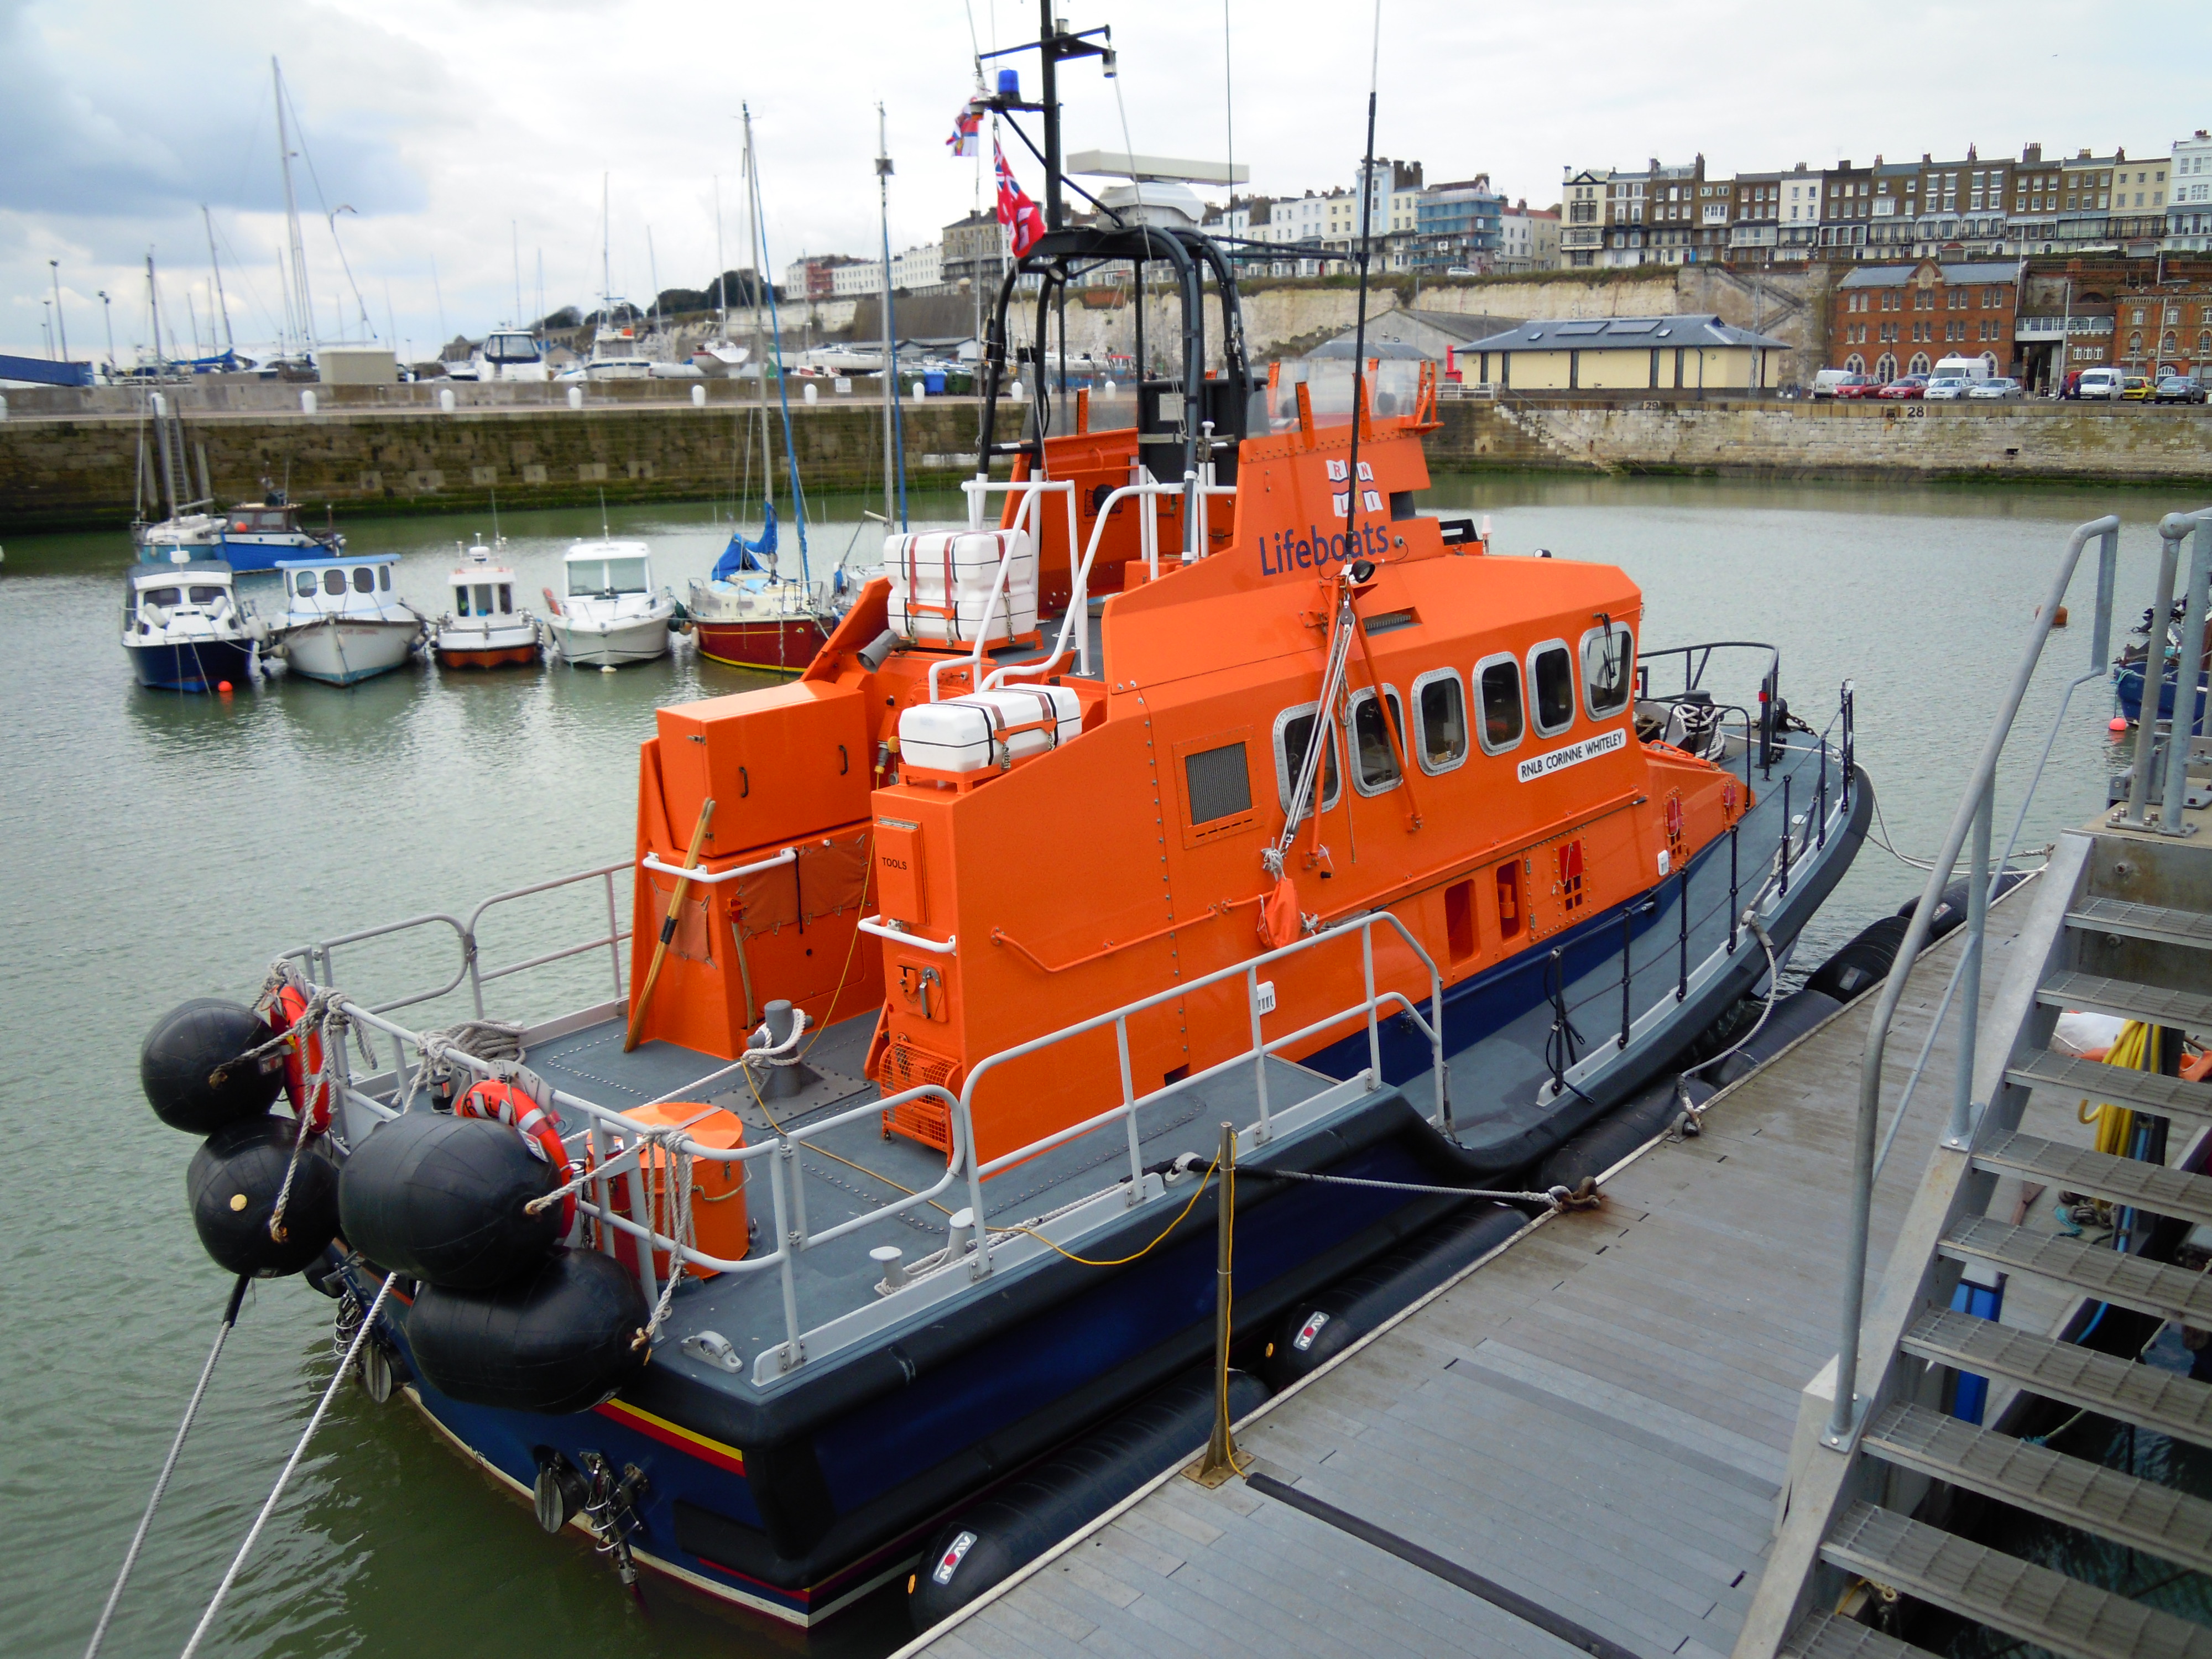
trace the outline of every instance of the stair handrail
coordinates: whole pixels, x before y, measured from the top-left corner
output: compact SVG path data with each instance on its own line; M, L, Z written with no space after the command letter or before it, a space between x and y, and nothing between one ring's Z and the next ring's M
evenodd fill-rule
M1990 830L1996 769L2082 553L2093 536L2100 541L2096 610L2090 641L2093 669L2101 673L2108 658L2120 520L2108 514L2073 531L2046 599L2031 625L2029 638L1909 924L1872 1016L1862 1063L1856 1119L1854 1126L1851 1206L1839 1319L1835 1391L1823 1443L1836 1452L1852 1452L1865 1412L1856 1386L1865 1291L1883 1060L1887 1039L1917 957L1927 943L1944 890L1971 833L1974 842L1969 883L1968 934L1961 962L1972 961L1960 1036L1960 1078L1972 1079L1979 996L1978 971L1986 926ZM1962 1148L1972 1128L1964 1098L1955 1100L1944 1145Z

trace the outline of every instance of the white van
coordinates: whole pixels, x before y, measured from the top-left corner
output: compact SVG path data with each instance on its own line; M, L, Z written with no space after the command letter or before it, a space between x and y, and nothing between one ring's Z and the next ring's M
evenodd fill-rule
M1923 393L1926 400L1954 400L1965 398L1974 386L1990 378L1988 363L1980 357L1946 356L1936 363Z
M2081 370L2075 380L2075 397L2083 399L2113 399L2118 398L2124 382L2124 372L2115 368L2094 368Z

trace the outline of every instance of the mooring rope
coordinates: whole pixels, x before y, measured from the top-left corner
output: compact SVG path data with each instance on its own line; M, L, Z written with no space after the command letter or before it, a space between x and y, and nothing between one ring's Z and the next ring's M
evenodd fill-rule
M1543 1191L1513 1191L1475 1189L1442 1185L1429 1185L1333 1176L1310 1172L1253 1168L1240 1172L1252 1179L1279 1179L1402 1192L1539 1205L1553 1211L1594 1206L1595 1196L1558 1185Z
M179 1659L191 1659L198 1650L252 1549L280 1500L310 1441L325 1415L341 1384L352 1368L398 1276L396 1273L386 1275L303 1432L183 1650Z
M143 1548L155 1514L167 1491L187 1434L204 1398L221 1352L239 1315L245 1293L252 1281L251 1274L240 1274L230 1292L215 1342L200 1374L118 1575L100 1613L85 1652L85 1659L96 1659L122 1595Z

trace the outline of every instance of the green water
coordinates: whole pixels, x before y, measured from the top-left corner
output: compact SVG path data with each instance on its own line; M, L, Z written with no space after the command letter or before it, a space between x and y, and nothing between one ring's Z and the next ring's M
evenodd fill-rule
M0 567L0 1491L14 1525L0 1563L0 1650L42 1658L80 1653L210 1341L228 1283L197 1246L181 1200L189 1140L154 1121L136 1086L137 1041L159 1012L191 994L251 995L276 950L372 922L469 907L490 892L623 859L632 847L636 749L658 705L763 684L692 653L611 675L557 668L461 676L416 666L350 690L283 681L200 699L137 689L115 634L128 540L120 533L13 540ZM1644 587L1648 644L1729 637L1778 643L1792 708L1820 726L1845 678L1859 685L1860 745L1898 847L1932 853L2069 526L2109 509L2126 519L2120 604L2130 618L2147 603L2157 514L2190 502L2124 490L2016 493L1680 482L1448 479L1433 504L1492 516L1498 548L1617 561ZM549 1540L521 1505L452 1451L398 1399L380 1408L345 1387L239 1583L207 1651L228 1655L747 1655L800 1645L800 1639L649 1583L641 1607L574 1534ZM329 1376L328 1303L289 1280L261 1285L248 1302L106 1650L121 1659L178 1652ZM2101 803L2108 693L2094 683L2079 693L2022 840L2038 845ZM353 524L355 551L402 551L401 592L434 613L455 541L492 527L475 516ZM651 539L658 580L677 586L706 570L726 538L703 506L614 512L613 529ZM1918 875L1869 847L1805 945L1816 956L1917 890ZM599 528L596 512L501 515L525 593L555 580L566 541ZM2039 671L2015 750L2039 746L2065 679L2087 667L2087 571L2071 593L2075 619ZM603 956L510 984L493 1012L537 1016L606 993ZM817 1634L819 1652L881 1654L905 1634L903 1607L888 1597ZM442 980L452 959L429 944L410 962L394 951L351 958L385 995ZM563 944L605 924L604 898L585 888L536 912ZM851 544L864 501L832 502L814 540L818 570ZM508 932L488 929L487 954L509 961L538 950L520 908ZM933 497L917 511L949 519L957 500Z

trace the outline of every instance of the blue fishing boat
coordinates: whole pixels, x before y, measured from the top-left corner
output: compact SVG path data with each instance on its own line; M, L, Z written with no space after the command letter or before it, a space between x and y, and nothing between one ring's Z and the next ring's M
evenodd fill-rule
M185 568L143 567L133 570L127 580L121 641L139 684L159 689L198 693L247 684L253 676L258 641L265 631L235 593L232 568L219 561L198 561Z

